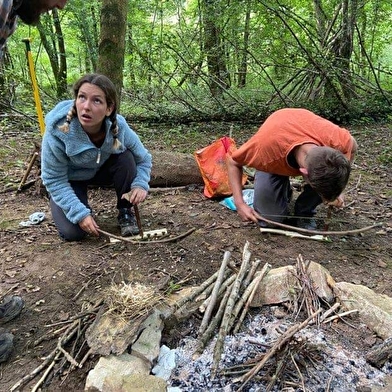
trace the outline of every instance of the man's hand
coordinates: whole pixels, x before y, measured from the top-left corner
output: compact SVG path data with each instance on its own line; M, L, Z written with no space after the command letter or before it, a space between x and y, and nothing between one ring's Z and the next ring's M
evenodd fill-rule
M333 206L339 208L343 208L345 204L344 203L344 199L343 195L339 195L334 201L327 203L328 206Z
M94 218L90 215L89 215L86 217L81 221L79 223L80 228L86 232L95 236L99 236L99 232L98 231L99 227L97 223L95 222Z
M258 220L262 218L261 217L256 211L245 203L238 203L240 204L236 205L237 211L239 215L243 221L252 221L258 224Z
M145 190L141 188L133 188L132 190L127 193L123 194L121 198L124 199L128 200L131 204L136 205L142 202L147 198L148 192Z

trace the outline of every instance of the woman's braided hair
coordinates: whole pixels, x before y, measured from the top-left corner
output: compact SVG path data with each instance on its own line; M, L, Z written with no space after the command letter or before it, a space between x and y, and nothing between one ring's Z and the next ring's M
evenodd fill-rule
M74 99L74 103L72 107L67 114L65 123L58 128L64 132L68 132L70 123L73 117L77 115L75 101L78 95L79 90L81 86L85 83L89 83L94 85L100 88L105 94L106 102L108 106L113 108L112 112L109 117L111 121L111 126L110 130L113 136L113 149L117 149L122 145L118 139L117 109L118 105L117 100L117 94L116 89L114 85L110 79L104 75L100 74L92 73L94 74L87 74L82 77L75 83L73 87Z

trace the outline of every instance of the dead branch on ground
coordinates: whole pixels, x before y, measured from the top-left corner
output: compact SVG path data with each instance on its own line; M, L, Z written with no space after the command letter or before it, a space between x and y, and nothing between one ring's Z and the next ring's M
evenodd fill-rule
M296 276L299 282L301 289L298 297L298 301L299 305L296 317L298 317L299 313L305 308L307 316L315 313L320 307L320 302L318 297L313 286L314 285L308 272L310 262L304 262L302 255L297 256L296 271ZM316 319L316 324L319 325L319 318Z
M290 328L281 336L280 336L272 347L258 364L238 380L243 383L237 391L243 391L246 384L260 371L270 358L271 358L278 352L282 350L282 347L289 342L296 333L304 328L316 317L322 312L322 308L319 308L318 310L309 316L306 320L299 324L294 325Z
M86 358L78 363L74 357L66 351L64 347L76 336L80 339L80 324L83 323L87 325L91 324L94 319L96 314L102 304L102 300L99 300L97 303L90 307L89 312L87 315L83 312L84 316L73 321L71 325L69 325L65 331L59 338L55 348L44 360L40 365L28 374L26 375L11 387L10 392L16 391L18 390L36 377L40 373L45 370L44 374L33 388L33 390L37 391L53 369L63 355L64 359L64 363L68 362L72 365L76 365L80 368L87 358Z
M383 226L382 222L378 223L358 229L349 230L341 231L327 231L309 230L296 227L277 222L268 219L261 216L261 220L271 225L279 227L292 231L309 234L313 236L316 235L328 236L329 235L350 235L362 233L373 229L379 227Z
M222 319L218 334L217 340L215 345L213 358L212 373L213 377L216 374L221 356L223 350L224 340L229 331L232 314L232 312L238 299L240 295L240 290L242 282L247 272L250 260L251 254L249 250L249 242L246 242L243 251L243 257L241 267L236 279L233 284Z
M134 244L151 244L164 243L175 242L186 237L191 234L196 230L196 228L192 228L186 232L174 237L172 237L160 240L133 240L127 237L123 237L115 235L100 229L97 229L99 233L117 240L126 242Z

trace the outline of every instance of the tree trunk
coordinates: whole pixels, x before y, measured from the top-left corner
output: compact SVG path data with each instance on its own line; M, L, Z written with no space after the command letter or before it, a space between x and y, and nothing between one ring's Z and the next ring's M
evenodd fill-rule
M239 70L238 83L238 88L243 88L246 86L246 82L248 57L248 52L250 32L250 18L251 8L248 0L246 3L246 8L245 21L243 41L243 48L241 62Z
M64 97L67 93L67 66L65 46L64 39L62 32L60 21L58 14L57 8L54 8L52 12L53 16L53 21L57 39L58 47L58 71L56 76L56 80L57 92L58 97Z
M63 98L67 92L67 66L64 39L59 18L57 9L52 9L52 15L46 15L45 17L41 17L40 21L37 26L42 43L48 55L51 66L56 83L57 95L58 98Z
M109 77L115 85L118 93L118 101L121 102L121 91L123 84L123 74L125 49L126 23L128 4L128 0L102 0L100 31L100 39L97 71Z
M182 186L196 184L203 184L203 180L196 162L192 154L180 153L165 151L154 150L149 152L151 153L153 158L153 165L151 174L150 187L169 187Z
M219 96L225 89L229 87L229 82L227 69L225 59L225 53L223 47L222 37L223 37L219 23L219 3L215 0L203 0L203 16L204 38L204 51L206 55L210 81L209 85L212 96Z

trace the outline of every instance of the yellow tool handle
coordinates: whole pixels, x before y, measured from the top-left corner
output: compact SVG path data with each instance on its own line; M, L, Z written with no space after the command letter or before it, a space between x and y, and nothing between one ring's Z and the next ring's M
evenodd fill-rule
M41 136L44 134L45 129L43 113L40 100L38 87L37 83L35 70L30 45L30 39L26 38L28 39L23 39L23 42L25 42L30 76L32 84L35 103L39 124Z

